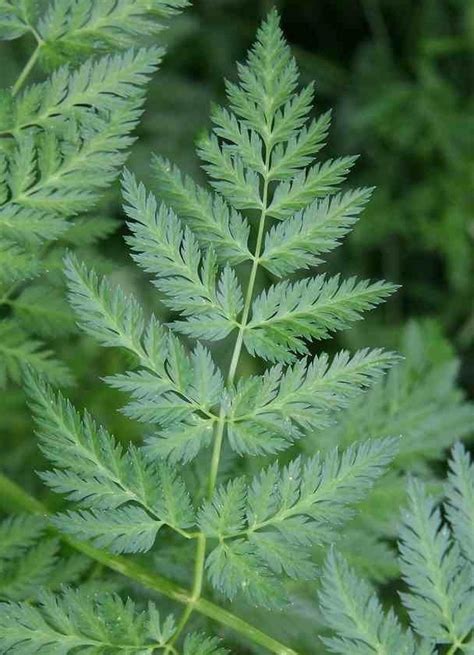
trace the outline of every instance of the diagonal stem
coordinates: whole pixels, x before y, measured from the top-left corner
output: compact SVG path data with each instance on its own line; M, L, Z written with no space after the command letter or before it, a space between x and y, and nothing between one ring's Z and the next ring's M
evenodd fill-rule
M275 655L299 655L296 651L292 650L230 612L201 597L194 602L192 598L192 593L166 578L155 573L150 572L142 566L124 557L114 555L58 533L61 539L67 544L95 561L116 572L153 591L161 594L177 602L188 606L192 604L193 609L204 616L225 626L245 637L250 641L263 647ZM45 506L0 472L0 505L10 510L20 511L48 516L49 512Z
M17 80L12 88L12 95L15 96L20 90L34 66L40 54L41 44L38 44L21 72Z

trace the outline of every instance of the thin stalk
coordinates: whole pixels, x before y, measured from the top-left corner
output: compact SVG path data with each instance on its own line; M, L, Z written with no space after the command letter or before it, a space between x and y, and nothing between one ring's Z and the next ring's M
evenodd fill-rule
M250 311L261 252L262 247L267 207L268 187L269 183L267 178L265 178L263 194L263 201L264 207L262 210L259 222L259 226L256 245L253 262L248 284L245 302L239 329L230 365L228 377L228 385L233 383L235 375L239 361L242 348L244 335L247 324Z
M260 214L257 238L253 260L237 337L234 346L227 377L227 385L231 386L234 380L242 350L244 335L250 311L263 242L264 231L268 200L269 182L268 170L270 165L271 148L267 146L265 162L265 174L262 195L262 209ZM196 594L193 593L193 602L188 604L181 617L171 643L175 642L181 633L196 607L201 594L205 564L206 546L206 537L201 534L196 547L195 570L194 574L193 589L198 590ZM225 428L225 409L221 407L215 434L208 483L207 495L208 499L212 498L216 486Z
M124 576L152 591L157 592L179 603L192 606L199 613L237 632L251 641L266 648L275 655L299 655L296 651L292 650L248 623L224 609L203 598L193 600L193 593L162 576L150 572L139 564L120 556L114 555L58 533L62 541L91 559ZM0 505L10 510L21 511L48 516L49 512L45 506L18 486L4 475L0 473Z
M165 655L172 649L190 617L195 607L201 596L202 590L206 548L206 538L203 533L199 533L197 540L194 578L193 587L190 598L177 626L177 627L168 645L169 649L165 651Z
M207 497L211 498L216 485L222 447L225 424L225 409L221 407L218 421L216 427L216 432L214 440L211 462L211 466L208 481Z
M38 44L32 54L28 60L19 76L12 89L12 95L15 96L19 91L29 75L37 60L41 49L41 44Z
M227 378L227 385L229 386L233 384L242 349L245 330L247 325L253 296L259 262L262 248L265 223L267 208L269 184L268 172L271 150L267 148L265 167L266 172L264 182L262 197L262 209L259 220L259 224L256 244L243 310L238 333L232 355ZM225 410L221 408L216 434L213 451L209 481L209 496L211 496L215 487L217 476L225 424Z
M238 617L212 603L204 598L201 598L195 605L196 610L205 616L222 624L236 632L243 635L255 643L265 648L271 653L278 655L299 655L296 651L288 647L274 639L257 628L249 624ZM314 655L318 655L315 651Z

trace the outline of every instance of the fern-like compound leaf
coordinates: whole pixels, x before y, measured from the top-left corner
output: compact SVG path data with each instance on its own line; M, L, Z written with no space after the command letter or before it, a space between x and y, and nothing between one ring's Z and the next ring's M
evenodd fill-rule
M41 446L53 469L42 474L44 482L76 504L51 518L57 530L114 552L147 553L168 529L186 539L182 561L189 564L189 545L196 541L193 584L184 600L188 605L164 652L203 655L222 652L216 641L183 633L190 615L209 605L201 596L208 589L231 601L242 593L252 604L276 608L286 603L292 582L317 578L315 550L330 541L398 452L398 439L375 439L312 457L293 455L281 463L269 456L258 473L236 455L273 455L301 439L304 444L332 422L335 414L376 381L394 361L394 356L379 350L309 357L310 342L345 328L394 291L392 285L320 276L304 279L284 279L298 270L319 263L319 257L334 248L351 227L370 194L370 190L340 191L355 157L318 162L314 159L327 137L329 115L310 121L313 86L298 91L298 69L280 30L276 12L270 12L245 63L238 67L238 81L227 85L229 107L212 110L213 131L199 140L198 151L213 190L203 190L164 159L155 158L156 197L126 171L122 181L133 258L151 278L170 314L168 326L147 315L139 302L69 255L65 259L69 298L81 327L105 346L123 348L133 355L132 369L107 378L110 385L130 396L123 413L147 426L143 446L124 448L86 413L82 417L69 402L31 375L28 384L38 422ZM17 149L4 165L9 181L1 190L6 198L22 199L24 209L57 214L59 235L68 242L67 222L76 202L91 208L97 194L93 182L100 172L93 162L84 164L84 182L62 194L49 184L30 193L41 177L58 179L67 154L62 147L65 141L78 161L88 153L84 130L99 140L121 114L120 97L106 98L105 109L84 107L80 97L99 103L113 76L125 95L134 82L127 83L125 70L134 58L124 53L118 59L108 58L78 69L78 77L62 83L62 68L55 73L55 87L64 91L44 120L55 127L53 135L38 140L28 123L18 123ZM61 15L59 0L42 24L40 34L48 34L52 67L59 63L58 46L68 49L81 34L85 47L102 50L110 32L99 34L104 16L112 26L117 15L143 5L118 1L93 10L85 0ZM244 353L272 362L256 375L244 376ZM225 340L218 351L229 366L221 372L204 341ZM260 265L283 279L268 287L260 276ZM139 624L142 653L161 647L147 642L147 632ZM201 509L196 517L186 488L192 484ZM180 552L173 544L174 565L181 574ZM177 465L193 461L180 479ZM124 130L114 151L123 152L121 138L131 138ZM30 99L32 116L43 110ZM74 12L79 5L85 13L82 23ZM290 652L272 642L275 652ZM115 51L123 47L111 37Z
M188 4L187 0L122 0L114 2L107 0L98 4L91 0L78 0L72 3L66 0L54 0L46 13L38 23L37 29L44 42L44 57L52 63L60 62L65 55L72 56L84 55L96 51L125 48L134 46L138 37L155 34L163 28L162 20L182 9Z
M447 449L459 440L469 438L474 422L474 406L466 399L457 385L459 366L446 339L441 335L437 326L429 320L418 323L410 322L401 333L398 349L404 357L388 374L365 393L357 395L330 426L307 432L300 445L309 455L319 451L326 452L338 444L342 449L359 440L399 434L403 436L392 471L361 505L357 518L345 528L343 541L338 544L339 551L362 573L382 582L398 575L398 567L392 551L385 549L385 556L380 554L380 536L392 540L396 538L400 509L406 502L406 473L419 474L420 470L426 470L426 461L443 461Z
M156 200L152 194L147 194L143 185L137 183L129 172L124 179L124 196L127 203L126 212L132 220L129 224L133 234L129 241L136 261L147 272L155 276L154 283L166 296L165 303L172 309L189 318L174 324L179 330L196 337L204 337L208 339L221 339L228 335L237 324L236 320L243 306L242 292L235 276L228 267L217 280L216 259L213 250L209 249L203 254L190 228L183 229L176 215L163 205L158 209Z
M151 465L136 448L131 447L125 453L112 437L87 414L83 417L59 394L54 394L49 387L29 374L27 381L32 405L37 421L42 449L47 458L57 467L41 474L45 482L56 491L89 509L69 512L56 517L53 522L62 530L83 539L90 539L95 543L118 552L136 552L150 549L160 527L166 524L178 530L193 524L193 513L189 496L179 478L166 469L164 465Z
M242 589L253 601L269 605L269 600L265 594L266 583L282 574L304 579L314 577L315 570L308 555L308 549L311 545L325 542L331 538L333 528L339 525L351 515L350 505L360 500L395 455L397 448L397 439L378 442L367 442L340 455L336 450L325 459L315 458L305 461L299 457L280 471L276 463L256 477L247 489L244 479L237 479L217 491L211 501L204 505L199 516L200 527L207 536L219 539L220 545L208 555L207 564L211 580L216 588L232 599L238 589L238 575L246 582ZM254 587L251 571L255 571L256 583Z
M380 602L371 587L365 582L359 579L341 556L331 550L325 564L319 598L325 621L336 632L338 636L322 639L330 652L346 655L390 655L394 653L402 655L434 655L434 651L429 645L419 646L411 634L404 631L392 610L385 614Z
M11 206L70 215L86 210L96 201L98 191L106 186L115 175L125 159L124 151L131 143L130 133L139 118L144 97L143 86L157 67L161 57L161 50L151 48L129 53L113 60L107 58L76 73L76 78L68 76L66 70L55 75L51 81L27 91L32 97L19 97L17 111L17 121L6 131L14 133L23 125L47 127L48 131L33 140L33 131L27 130L16 137L17 148L7 161L6 183L10 191L7 207ZM110 75L113 79L115 72L121 90L111 98L104 88L100 78ZM73 175L79 169L83 175Z
M152 456L166 456L173 460L183 459L188 461L194 458L199 450L210 443L216 416L212 409L219 404L223 387L223 380L208 351L200 345L196 346L194 353L189 357L178 339L163 328L153 318L147 323L137 302L125 295L119 287L113 287L104 279L100 280L94 272L88 270L70 256L66 261L66 273L68 277L71 302L87 332L105 345L125 348L137 358L142 368L123 374L118 374L109 378L110 385L131 394L133 400L123 410L129 416L159 428L159 433L148 438L147 448Z
M396 359L393 354L379 350L361 350L351 357L347 351L342 351L331 360L324 354L309 361L303 359L285 369L279 365L270 369L262 376L253 376L239 381L229 400L228 419L228 434L231 447L239 453L249 453L278 452L309 431L326 427L330 425L336 412L344 407L364 389L373 384Z
M124 294L120 287L112 287L105 278L100 279L94 271L90 271L73 256L69 254L65 260L65 270L69 285L69 300L80 318L81 326L104 346L125 348L138 355L142 350L140 342L145 326L145 321L142 310L138 303Z
M281 114L284 115L295 91L298 79L297 67L279 26L279 19L277 13L272 11L259 30L256 41L248 55L246 63L238 65L239 84L228 83L227 88L231 109L242 122L257 133L265 144L277 145L279 136L283 140L290 135L269 134L269 128L274 119L277 128ZM292 114L290 134L298 127L297 120L304 120L311 108L312 89L310 88L304 102L299 104L299 115Z
M454 533L465 558L474 565L474 465L462 444L455 444L450 462L450 471L448 477L446 511Z
M80 222L84 225L84 213L97 204L104 189L111 184L126 159L127 151L133 141L131 134L141 116L146 86L162 57L164 51L158 47L142 47L165 26L168 18L187 6L186 0L125 0L97 2L90 0L50 0L40 3L30 0L1 0L0 5L0 39L14 39L28 34L36 40L36 47L15 84L0 91L0 291L2 310L6 309L16 329L19 348L8 348L8 354L0 352L1 383L5 384L7 376L17 379L22 353L38 353L38 357L28 357L29 364L48 376L51 382L67 383L70 376L53 363L49 352L33 339L35 334L50 338L53 325L62 334L69 332L70 317L63 320L63 312L42 310L37 304L29 317L25 317L25 291L53 293L59 287L57 277L58 263L51 267L51 257L58 253L65 243L76 246L78 238L87 246L110 231L102 218L96 223L89 221L87 235L81 237L77 230L66 237L70 219L81 214ZM30 70L38 66L48 73L46 79L30 86L23 86Z
M468 564L461 555L459 544L453 541L448 527L442 524L440 512L421 484L414 481L409 486L409 509L404 517L404 521L400 533L400 557L403 576L410 588L410 592L402 594L402 599L410 614L410 618L418 633L440 643L451 643L462 642L473 627L474 615L473 582L473 567Z
M473 583L474 578L472 564L462 556L461 546L463 534L459 540L456 530L452 535L447 525L442 523L440 510L426 492L424 485L412 479L409 489L409 510L404 512L399 541L399 561L408 590L400 595L409 613L413 631L403 632L392 609L385 613L375 593L366 582L359 579L341 556L332 551L327 558L319 596L324 620L335 631L336 636L323 639L330 651L344 655L357 653L361 655L403 653L410 655L429 655L442 652L470 651L474 626ZM453 449L451 471L456 471L462 465L464 481L472 487L473 477L470 460L459 446ZM449 495L452 491L448 485L448 503L452 501ZM442 650L434 650L437 644ZM414 633L420 636L419 641Z
M380 476L397 451L398 439L390 439L377 442L366 442L340 455L336 449L323 460L317 457L307 460L298 458L280 471L275 464L254 479L247 491L242 479L235 480L224 489L218 490L213 500L204 506L200 514L200 524L207 535L222 538L237 536L244 532L248 535L267 528L277 528L280 536L299 542L309 539L315 542L325 539L324 526L338 523L348 517L347 507L367 492L373 481ZM298 535L298 525L301 518L301 536Z
M86 653L93 655L102 655L106 653L123 653L129 655L154 655L165 651L176 630L176 623L172 614L163 618L155 604L150 601L145 609L138 609L131 599L124 601L115 593L93 593L85 586L76 590L65 588L58 595L45 591L40 594L38 604L34 606L24 602L0 602L0 649L13 655L39 655L44 652L61 654ZM199 633L188 633L183 644L182 655L228 655L228 651L220 646L220 639Z
M272 227L267 234L265 240L265 246L261 259L261 264L275 275L286 276L301 268L308 268L321 263L319 255L330 251L339 245L340 241L352 227L371 195L372 189L357 189L332 196L328 196L313 202L304 210Z
M376 385L363 397L356 398L334 429L320 433L318 437L330 448L333 443L348 444L355 440L379 435L404 434L397 463L406 469L415 469L423 458L438 459L444 458L444 451L456 441L469 436L474 419L474 406L465 400L456 383L459 373L459 363L451 353L446 340L440 336L431 322L418 323L410 322L402 333L399 347L404 359L390 372L382 384ZM448 351L441 359L435 354L440 351Z
M168 618L161 625L157 608L151 603L147 610L139 611L130 599L124 602L116 594L91 594L85 589L65 589L61 594L41 593L38 606L31 606L25 603L0 603L0 644L2 651L17 655L36 654L43 652L68 654L75 652L85 652L95 655L106 652L124 653L139 655L152 655L158 648L163 647L172 635L175 625L173 620Z
M0 161L0 294L11 310L12 323L15 327L15 345L0 353L3 384L7 376L18 379L18 369L22 362L21 352L38 353L38 358L30 356L26 361L39 372L48 374L51 382L68 383L70 375L60 372L60 365L54 365L49 353L29 335L37 334L50 338L53 327L58 325L64 334L71 328L70 316L64 317L65 302L58 301L43 309L32 301L30 314L37 312L25 320L25 306L35 296L49 288L52 274L46 253L52 253L51 243L67 234L68 220L96 204L103 189L111 183L125 160L127 151L133 140L131 134L141 114L146 83L157 67L162 55L160 48L145 48L95 60L90 59L73 72L66 66L54 72L48 80L29 87L16 97L9 96L8 110L1 122ZM79 3L63 2L55 4L50 11L68 11ZM69 242L66 236L65 242L74 243L73 233ZM35 27L26 22L29 31ZM28 12L18 9L22 16Z
M328 278L322 275L317 277L292 283L284 282L274 285L255 299L252 309L252 315L245 334L245 343L249 351L271 361L287 361L292 359L292 353L307 353L305 340L327 338L332 331L347 328L351 322L360 318L362 312L375 306L381 302L394 291L395 286L384 283L369 283L351 278L340 283L339 276Z
M53 524L63 533L70 534L81 540L88 541L99 548L104 548L115 553L126 553L146 552L150 550L154 543L159 529L163 526L163 522L137 506L130 505L106 510L86 510L70 511L57 515L52 520Z
M155 174L154 182L160 199L177 213L182 221L191 228L203 245L213 247L219 260L233 264L237 264L253 258L248 246L250 227L246 219L234 209L230 208L220 196L211 194L208 190L198 186L190 177L181 174L179 170L168 161L160 157L155 156L153 160L153 167Z
M284 591L278 580L273 576L262 560L256 554L253 547L247 542L238 539L233 541L221 543L208 555L206 563L209 579L214 588L226 597L231 600L240 592L244 594L251 603L273 609L283 606L285 599Z
M71 73L68 67L62 67L55 71L47 81L29 87L16 99L12 116L12 125L4 124L2 127L4 131L17 135L19 131L27 127L43 127L58 124L68 119L75 119L85 124L94 111L108 112L122 111L126 100L143 97L145 84L160 62L163 52L160 48L142 49L136 51L128 50L120 54L104 56L96 60L90 59Z

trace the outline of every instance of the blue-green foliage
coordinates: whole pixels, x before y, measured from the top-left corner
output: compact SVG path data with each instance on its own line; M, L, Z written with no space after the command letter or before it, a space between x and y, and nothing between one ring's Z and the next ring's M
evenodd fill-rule
M467 560L474 564L474 484L473 480L474 472L474 466L468 454L462 446L456 445L453 450L447 484L445 509L451 525L463 555Z
M276 583L268 584L274 576L286 575L293 579L313 579L317 572L311 560L310 546L330 542L334 537L334 530L345 522L352 513L350 507L365 495L373 481L377 479L396 453L398 441L390 439L364 443L348 450L341 455L335 449L324 458L296 459L280 470L275 463L246 484L242 478L233 480L217 490L212 500L204 504L199 515L199 527L208 537L219 539L219 545L209 554L207 565L210 577L219 590L229 597L233 598L239 589L239 582L256 602L276 604L279 595ZM267 580L267 591L255 583L254 575ZM259 597L263 592L265 601Z
M143 47L147 35L154 34L162 28L162 20L187 4L181 0L127 1L51 0L39 15L37 4L28 0L17 2L4 1L0 3L0 39L13 39L29 33L37 42L30 63L38 62L49 74L44 81L23 88L23 77L10 89L3 89L0 99L0 302L3 317L0 323L0 381L2 387L8 377L19 379L20 363L26 363L55 382L68 383L72 376L44 345L41 340L74 331L74 323L65 300L58 273L64 246L86 249L114 230L114 219L89 213L118 174L133 140L132 133L142 113L146 85L162 58L163 50L155 46Z
M126 173L124 179L124 197L127 203L124 210L132 220L130 224L133 236L128 239L136 262L147 272L154 276L154 283L165 296L164 301L170 309L181 314L185 319L174 322L173 327L179 331L194 337L215 340L223 339L238 325L237 318L243 307L242 292L234 271L228 265L217 277L217 259L212 247L202 253L197 239L189 227L183 228L177 216L163 205L158 208L156 198L151 194L147 194L143 184L138 185L131 174Z
M464 448L458 444L453 449L448 482L446 510L450 523L442 522L440 509L419 481L413 480L409 486L409 507L404 513L399 535L400 566L407 589L400 596L409 614L413 632L404 630L392 610L386 613L370 586L358 578L340 555L331 552L326 562L320 594L321 607L327 624L336 632L336 636L323 639L330 651L342 655L370 655L374 653L432 654L445 651L436 650L436 646L451 645L451 654L460 650L471 652L474 624L474 569L472 559L472 522L464 513L472 514L472 499L474 492L474 468ZM419 641L413 633L420 635Z
M159 490L158 472L169 464L185 464L205 455L205 448L224 436L224 449L240 455L274 454L287 448L313 430L330 424L335 413L377 380L396 358L380 349L309 357L309 343L346 327L393 291L393 285L319 276L298 281L284 280L253 297L258 264L277 246L293 261L299 246L278 231L276 222L311 214L318 225L319 240L314 231L304 240L307 257L298 262L304 267L337 244L362 207L371 190L340 195L339 188L354 158L313 163L328 130L329 115L306 126L313 95L312 86L297 93L298 74L274 12L263 25L246 64L239 67L240 84L228 84L230 108L213 111L214 133L197 146L216 193L201 189L162 159L155 159L159 200L127 171L123 178L123 191L131 235L128 239L134 260L148 273L173 317L167 327L145 314L137 301L69 255L65 261L71 301L81 327L105 346L128 349L137 365L133 370L107 378L110 385L132 396L123 412L151 427L144 446L119 456L116 469L141 471L140 477ZM210 585L231 599L240 590L254 603L273 606L285 597L279 578L314 578L311 547L328 541L333 530L350 516L349 506L361 498L395 455L397 442L390 438L357 445L340 454L336 450L324 458L298 458L280 469L275 461L255 480L229 478L202 505L196 522L181 483L175 476L172 495L186 503L176 511L183 521L174 525L162 513L155 500L139 498L127 487L128 502L118 494L106 511L97 504L95 487L100 487L102 504L107 487L79 457L61 461L61 446L71 440L63 415L74 425L76 445L96 432L87 416L83 425L72 418L76 412L66 403L67 411L36 384L31 392L46 456L67 472L45 474L46 482L82 505L53 519L61 530L119 552L149 550L163 525L186 532L192 526L217 546L209 549L206 566ZM212 342L228 338L235 341L227 380L200 339ZM260 376L242 377L237 369L242 349L276 364ZM198 340L191 348L176 333ZM235 266L250 259L251 273ZM100 447L113 462L113 446ZM266 507L255 507L258 495ZM99 429L107 444L114 442Z
M229 600L276 610L289 606L293 584L315 584L321 551L353 516L354 505L362 500L399 452L398 436L364 433L325 453L295 454L332 426L340 410L351 411L399 358L380 349L311 354L316 342L346 328L394 292L393 284L327 276L290 277L321 262L320 257L334 249L351 227L370 196L371 189L341 190L355 157L316 162L329 128L329 114L311 122L312 85L299 90L296 64L283 37L276 12L270 12L245 63L238 67L238 81L227 83L229 107L213 109L213 133L199 140L198 152L214 190L202 189L163 158L155 158L156 196L127 171L123 175L123 191L132 257L151 279L172 318L165 325L134 298L70 254L64 259L70 300L82 329L104 346L126 350L133 361L128 371L106 377L107 384L130 396L123 413L147 426L143 443L124 446L86 412L81 413L34 371L26 370L25 379L42 451L51 466L40 478L68 504L51 517L51 526L73 544L78 540L115 553L139 554L146 563L160 562L162 537L185 545L191 590L175 594L187 606L178 624L161 623L153 605L141 613L111 594L90 596L87 588L44 594L33 606L8 602L0 607L6 653L77 652L126 652L195 655L223 655L217 641L188 632L188 621L196 610L213 617L217 610L202 595L213 594L219 606ZM466 638L469 564L464 554L472 537L464 529L464 517L471 514L465 491L470 469L461 450L453 464L448 510L462 545L458 548L439 527L436 513L416 482L411 491L412 507L402 535L402 571L412 590L403 596L417 630L428 639L416 652L431 653L431 639L458 640ZM341 653L400 652L415 654L415 638L402 630L393 614L386 615L368 587L360 584L343 561L333 554L328 560L322 601L331 622L343 635L326 643ZM248 630L276 653L296 653L252 628ZM277 278L262 289L256 284L260 266ZM119 1L103 7L125 12L129 5ZM195 561L189 566L189 544L196 544ZM242 357L253 363L253 374L245 373ZM226 625L240 626L239 619L226 614ZM429 620L440 622L433 637ZM114 557L117 570L128 560ZM433 581L432 569L437 566L440 577ZM97 77L107 84L108 73Z
M404 359L391 369L387 376L364 395L354 398L335 424L308 434L302 443L304 453L329 452L335 445L346 448L362 439L401 435L398 452L391 470L360 505L358 515L346 528L338 547L345 557L373 579L384 580L398 574L399 570L389 543L395 539L398 527L399 509L406 499L406 475L412 473L423 479L433 491L441 486L430 463L435 465L445 457L446 450L459 439L467 439L473 434L474 408L457 386L460 365L447 342L432 323L427 321L418 323L412 322L406 326L401 335L398 347Z
M40 595L38 606L32 607L25 603L0 604L0 644L2 652L14 655L31 655L43 653L87 653L91 655L102 655L106 653L126 653L130 655L149 655L164 651L177 626L171 614L162 620L156 606L150 602L146 610L138 610L131 600L123 601L118 595L91 593L86 589L76 590L65 588L60 594L55 595L45 591ZM185 640L183 655L226 655L227 651L218 646L218 640L191 633Z
M120 552L146 551L150 549L160 528L165 525L175 529L190 527L194 521L190 500L182 482L165 463L153 464L144 458L142 451L131 445L126 453L103 428L99 428L87 412L82 418L60 394L55 394L41 382L30 376L28 383L38 421L41 450L57 468L42 474L44 481L57 492L65 494L85 509L58 515L54 519L54 524L61 530L89 539L99 546Z
M2 0L0 7L0 38L6 40L15 39L25 34L31 33L35 36L41 49L40 56L51 66L75 57L89 56L92 52L96 52L125 49L136 45L136 39L158 33L162 28L162 20L176 13L187 5L187 0L105 0L99 4L89 0L51 0L39 15L38 3L31 0Z

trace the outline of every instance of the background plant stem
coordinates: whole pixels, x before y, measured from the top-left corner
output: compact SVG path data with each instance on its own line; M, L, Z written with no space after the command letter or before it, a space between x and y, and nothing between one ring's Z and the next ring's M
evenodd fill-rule
M41 47L39 43L25 65L12 89L12 94L14 97L18 93L34 66L38 58L40 51Z

